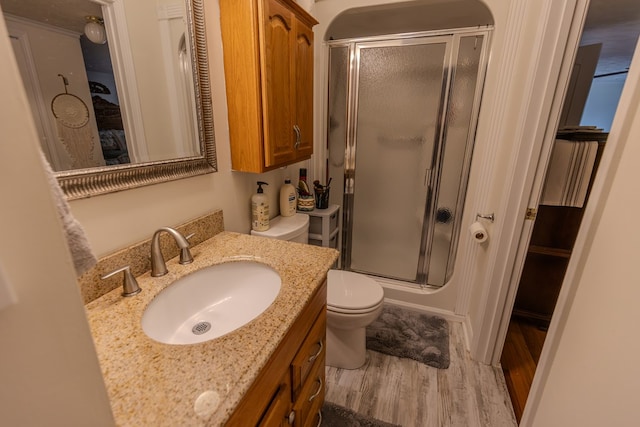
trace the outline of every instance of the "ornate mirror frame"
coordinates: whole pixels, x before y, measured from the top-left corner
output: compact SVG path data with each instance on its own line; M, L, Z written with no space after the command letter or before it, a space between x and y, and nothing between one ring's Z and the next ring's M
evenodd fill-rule
M204 0L188 0L186 8L190 42L192 47L192 65L194 72L196 107L201 156L118 166L109 166L71 171L56 172L56 177L68 200L80 199L199 175L216 172L217 168L212 105L204 19ZM124 13L119 2L111 0L97 1L102 4L105 14L117 22L118 15ZM110 35L118 31L113 27L109 31Z

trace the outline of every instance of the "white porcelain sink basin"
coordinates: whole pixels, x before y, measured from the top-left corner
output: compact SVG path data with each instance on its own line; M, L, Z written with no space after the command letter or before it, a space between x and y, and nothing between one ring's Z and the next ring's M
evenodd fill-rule
M144 311L142 318L142 328L149 337L160 342L170 344L191 344L205 341L222 336L243 326L264 312L274 301L281 287L281 277L271 268L261 263L249 261L238 261L220 264L205 268L183 277L160 292Z

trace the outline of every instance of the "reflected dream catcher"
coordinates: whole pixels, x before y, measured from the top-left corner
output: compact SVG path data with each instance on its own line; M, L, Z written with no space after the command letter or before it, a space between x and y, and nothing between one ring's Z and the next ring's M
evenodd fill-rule
M101 164L93 159L93 154L94 144L92 132L88 125L89 121L89 110L87 106L79 97L68 92L67 88L69 84L67 78L60 74L57 75L62 78L65 91L55 96L51 103L51 109L57 123L58 135L66 150L71 159L73 168L84 168L89 167L98 166Z

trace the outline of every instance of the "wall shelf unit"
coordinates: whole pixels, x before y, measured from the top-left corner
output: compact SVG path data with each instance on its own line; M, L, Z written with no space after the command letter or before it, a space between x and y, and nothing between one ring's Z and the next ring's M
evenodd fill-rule
M548 327L556 304L584 213L584 207L558 206L542 205L538 206L537 214L515 301L513 314L533 322L544 328ZM608 134L603 132L599 133L588 132L558 133L558 139L581 141L598 141L598 148L592 173L590 177L584 206L586 206Z

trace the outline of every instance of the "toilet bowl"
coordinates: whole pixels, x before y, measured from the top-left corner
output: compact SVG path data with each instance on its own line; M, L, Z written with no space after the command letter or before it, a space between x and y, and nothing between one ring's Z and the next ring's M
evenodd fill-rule
M357 369L366 362L366 327L374 321L381 314L384 295L382 287L374 280L364 275L358 273L340 270L329 270L327 277L327 320L326 349L326 364L333 367L348 369ZM270 221L270 228L265 231L251 231L252 235L304 243L308 243L309 223L309 217L305 214L297 213L290 217L284 217L278 216Z
M329 270L327 278L328 283L327 298L327 343L326 364L330 366L347 369L355 369L361 367L366 361L366 327L374 321L381 313L384 294L382 287L372 279L364 275L352 272L339 270Z

